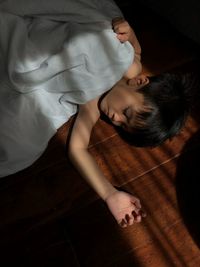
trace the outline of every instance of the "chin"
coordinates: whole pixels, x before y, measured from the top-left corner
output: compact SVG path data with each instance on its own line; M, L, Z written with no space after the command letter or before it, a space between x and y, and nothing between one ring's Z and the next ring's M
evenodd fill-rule
M105 96L107 92L105 93L101 96L100 97L98 103L98 107L100 112L104 113L106 115L105 100Z

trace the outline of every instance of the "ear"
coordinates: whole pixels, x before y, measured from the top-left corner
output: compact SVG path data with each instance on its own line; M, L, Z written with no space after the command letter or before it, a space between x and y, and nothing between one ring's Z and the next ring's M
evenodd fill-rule
M143 74L142 74L140 75L139 75L134 78L130 79L128 84L131 85L143 86L149 83L149 80L147 76Z

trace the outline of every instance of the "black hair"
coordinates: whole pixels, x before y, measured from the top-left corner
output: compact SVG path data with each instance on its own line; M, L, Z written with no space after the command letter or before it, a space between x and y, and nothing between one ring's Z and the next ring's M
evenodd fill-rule
M150 108L137 113L135 120L143 123L135 123L130 132L126 131L120 127L116 127L117 131L122 138L130 144L140 147L154 147L160 145L166 140L178 134L184 125L186 118L189 113L194 95L194 88L196 88L198 83L194 74L190 73L181 74L179 73L174 74L170 73L165 73L149 78L150 82L138 91L144 95L145 105Z

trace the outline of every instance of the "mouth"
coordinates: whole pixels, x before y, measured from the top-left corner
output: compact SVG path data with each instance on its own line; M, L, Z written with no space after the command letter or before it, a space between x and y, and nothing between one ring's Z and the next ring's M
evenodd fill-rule
M107 115L112 122L113 120L114 114L112 114L110 115L108 111L108 115Z

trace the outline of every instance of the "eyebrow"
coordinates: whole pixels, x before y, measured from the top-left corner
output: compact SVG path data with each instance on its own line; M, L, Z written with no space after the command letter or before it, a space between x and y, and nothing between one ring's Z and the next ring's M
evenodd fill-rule
M132 121L134 116L133 113L134 113L133 108L134 107L130 106L126 109L130 109L131 111L131 113L129 114L125 113L126 119L127 119L127 123L123 123L122 125L122 129L123 128L128 130L129 129L131 129L131 127L134 123L133 121L131 124L131 120Z
M127 124L125 126L126 129L129 130L127 129L133 130L133 128L140 128L144 126L145 126L146 122L145 119L146 115L148 115L152 110L152 108L147 106L144 106L141 110L137 111L136 112L132 106L130 106L131 110L131 118L128 118L127 120Z

